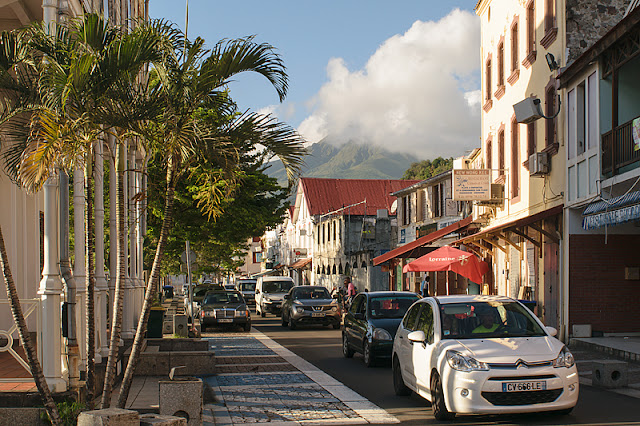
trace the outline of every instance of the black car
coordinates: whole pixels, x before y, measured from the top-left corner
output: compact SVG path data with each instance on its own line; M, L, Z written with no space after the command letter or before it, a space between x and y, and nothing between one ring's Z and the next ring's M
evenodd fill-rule
M201 330L205 331L207 327L214 326L219 326L238 325L243 327L245 331L251 331L251 319L249 310L241 293L237 291L221 290L207 292L202 302L200 313Z
M359 293L354 299L343 320L344 324L342 334L343 355L347 358L353 357L355 351L363 354L365 364L369 367L374 365L377 359L391 359L394 338L399 324L409 307L421 298L414 292L380 291L380 292Z
M341 313L337 301L333 299L326 288L322 286L295 286L284 297L284 301L282 305L282 326L288 325L291 330L295 329L298 324L312 324L329 325L336 329L340 329Z

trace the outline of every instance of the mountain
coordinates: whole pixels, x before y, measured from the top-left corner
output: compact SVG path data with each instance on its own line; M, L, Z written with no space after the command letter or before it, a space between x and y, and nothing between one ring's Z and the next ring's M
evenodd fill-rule
M312 145L308 148L310 153L305 159L305 164L302 169L301 175L305 177L358 179L401 179L404 172L414 163L419 161L413 154L393 153L380 147L358 144L351 142L340 145L328 142L326 138L321 141ZM266 172L269 176L276 177L281 184L286 186L286 174L281 162L275 160Z

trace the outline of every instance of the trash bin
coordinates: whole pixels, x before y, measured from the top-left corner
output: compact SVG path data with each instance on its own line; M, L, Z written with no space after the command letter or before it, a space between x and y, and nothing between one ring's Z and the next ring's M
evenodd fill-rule
M166 299L173 298L174 290L173 286L166 285L163 287L164 297Z
M160 307L152 307L150 310L148 322L147 327L146 338L162 338L163 336L164 308Z

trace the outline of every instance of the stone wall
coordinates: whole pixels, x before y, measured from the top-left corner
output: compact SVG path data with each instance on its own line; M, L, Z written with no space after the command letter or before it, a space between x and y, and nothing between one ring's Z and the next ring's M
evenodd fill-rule
M567 47L568 51L567 60L567 66L581 55L620 21L623 17L629 2L628 0L566 0L566 9Z

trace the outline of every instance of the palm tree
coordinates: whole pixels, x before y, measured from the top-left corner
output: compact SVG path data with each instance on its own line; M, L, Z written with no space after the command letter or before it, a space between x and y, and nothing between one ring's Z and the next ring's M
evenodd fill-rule
M0 112L0 127L9 128L2 136L11 140L12 136L16 136L20 127L25 121L25 117L39 102L39 97L36 89L37 75L32 63L28 59L28 50L23 38L18 32L1 32L0 37ZM60 424L61 420L50 390L44 376L43 371L36 354L23 313L15 283L12 276L1 227L0 230L0 264L13 317L17 326L22 346L24 347L28 363L37 388L41 396L50 419L54 425ZM5 148L5 155L15 158L17 151L10 146ZM11 175L15 179L15 174Z
M83 167L85 176L86 208L85 226L87 231L86 251L87 287L87 381L88 401L92 402L95 389L94 369L95 325L93 304L95 281L93 258L94 247L92 205L94 146L100 133L107 130L122 136L116 126L127 120L143 115L139 110L122 108L122 91L133 84L143 66L156 58L158 37L154 28L143 26L129 34L123 34L118 29L109 28L102 18L94 14L86 14L82 19L71 21L68 27L59 26L55 37L49 36L42 25L34 25L22 33L29 39L29 53L26 57L38 73L38 92L40 102L34 105L28 116L29 131L8 157L22 185L30 191L38 191L56 167ZM124 243L119 248L119 256L124 256ZM124 218L123 197L119 200ZM121 276L125 273L123 268L119 270ZM20 156L14 154L22 151Z
M150 309L158 283L162 257L172 221L173 203L176 185L182 173L195 161L213 164L219 167L212 176L214 183L220 176L217 171L223 170L223 177L229 181L228 190L233 189L239 158L237 144L250 142L281 158L292 178L299 169L306 151L301 137L291 128L270 118L255 114L241 115L224 126L213 125L201 116L208 111L234 117L236 107L227 95L225 88L234 75L246 71L261 74L274 86L281 100L287 95L287 77L283 62L270 45L256 43L250 38L219 42L210 52L204 48L204 40L198 37L192 44L180 33L173 32L169 44L175 48L166 51L162 61L153 71L152 87L158 90L163 107L161 114L140 130L150 151L163 152L166 165L166 191L163 221L149 278L147 283L143 305L128 363L124 375L117 404L120 409L125 406L135 369L140 355ZM216 208L228 191L216 191L217 185L211 185L212 192L202 197L209 214L220 211Z

